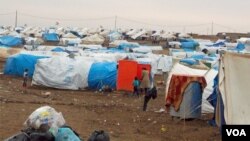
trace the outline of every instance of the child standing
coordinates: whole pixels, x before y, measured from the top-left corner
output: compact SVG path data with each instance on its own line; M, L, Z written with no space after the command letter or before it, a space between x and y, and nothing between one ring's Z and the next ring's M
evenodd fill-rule
M27 87L28 75L28 69L25 69L23 75L23 88L26 88Z
M133 81L133 85L134 89L133 94L134 96L136 94L139 98L139 87L140 83L137 77L135 77Z

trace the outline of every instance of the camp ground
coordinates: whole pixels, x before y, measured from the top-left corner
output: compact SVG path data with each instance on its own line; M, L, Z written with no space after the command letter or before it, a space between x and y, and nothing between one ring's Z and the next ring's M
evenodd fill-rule
M0 88L0 139L3 140L14 136L26 127L39 129L43 124L56 131L53 136L60 138L60 132L65 132L72 129L64 129L63 125L67 124L74 130L79 133L79 136L68 136L86 140L94 130L104 130L113 141L142 140L148 141L155 140L169 140L173 141L186 140L221 140L221 126L229 124L250 124L248 94L250 90L249 80L250 52L250 38L242 37L234 41L217 37L216 40L197 35L171 32L167 30L150 30L145 28L123 29L107 29L102 27L95 29L90 28L62 27L57 25L50 27L31 27L27 26L13 27L2 26L0 32L0 57L1 61ZM145 70L148 71L148 77L150 84L148 91L156 85L157 91L157 97L148 101L147 110L143 111L144 93L140 91L139 97L133 95L133 82L136 76L141 82ZM27 87L23 87L24 75L27 75Z

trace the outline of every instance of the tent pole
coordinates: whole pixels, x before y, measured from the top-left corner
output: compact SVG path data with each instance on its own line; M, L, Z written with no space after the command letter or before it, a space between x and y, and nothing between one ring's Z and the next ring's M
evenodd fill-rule
M117 16L115 16L115 29L116 31L117 21Z
M15 20L15 27L17 27L17 11L16 9Z

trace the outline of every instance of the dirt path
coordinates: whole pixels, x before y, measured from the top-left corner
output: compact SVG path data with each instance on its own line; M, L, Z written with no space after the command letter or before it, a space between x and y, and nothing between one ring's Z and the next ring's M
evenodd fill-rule
M0 141L14 134L23 128L23 124L27 117L37 108L41 106L48 105L53 107L58 111L62 112L67 124L71 126L86 140L93 131L97 129L102 129L109 132L112 141L164 141L168 140L173 141L194 141L192 140L203 141L208 140L219 141L221 137L217 128L211 127L206 123L210 116L203 116L201 120L186 121L184 126L184 121L173 120L167 113L156 113L160 108L164 108L164 88L162 88L157 99L150 101L147 113L142 111L143 97L138 98L127 95L120 92L114 92L110 94L102 94L92 91L73 91L36 87L29 87L26 93L23 93L21 87L22 82L21 78L0 75ZM160 131L163 126L167 131ZM49 95L45 94L47 92L51 93Z

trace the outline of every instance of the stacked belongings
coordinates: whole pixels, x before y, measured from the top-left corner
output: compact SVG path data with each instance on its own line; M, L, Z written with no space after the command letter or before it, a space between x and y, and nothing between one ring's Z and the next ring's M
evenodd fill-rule
M27 127L19 133L5 140L6 141L81 141L81 140L78 134L68 126L65 125L65 121L61 113L59 111L59 113L53 108L48 106L44 106L35 110L28 118L25 122L24 125Z

